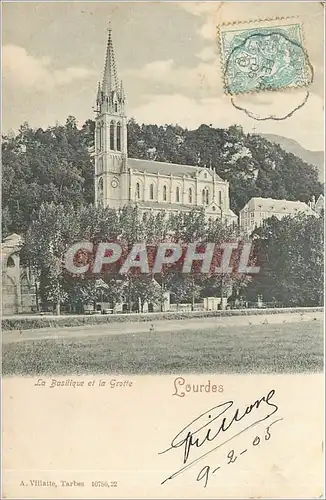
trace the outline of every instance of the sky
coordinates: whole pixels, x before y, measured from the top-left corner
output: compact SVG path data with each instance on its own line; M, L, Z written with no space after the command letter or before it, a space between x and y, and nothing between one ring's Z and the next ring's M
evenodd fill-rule
M192 129L203 123L221 128L236 124L241 125L246 132L278 134L295 140L308 150L324 150L324 108L323 83L324 63L323 22L324 8L320 2L169 2L58 2L3 2L2 7L2 69L3 73L2 96L2 128L4 133L11 129L15 131L26 120L32 127L44 127L64 122L69 114L75 116L80 126L89 118L93 118L97 86L103 72L108 23L110 19L119 77L123 80L127 99L127 114L140 123L177 124ZM273 120L259 121L255 120L233 106L229 96L224 94L219 49L216 37L217 26L222 23L253 21L294 15L302 22L304 45L314 70L314 82L309 89L310 95L306 104L290 118L280 121ZM294 89L285 91L247 94L235 97L235 104L261 116L282 116L290 112L303 101L306 95L306 89Z

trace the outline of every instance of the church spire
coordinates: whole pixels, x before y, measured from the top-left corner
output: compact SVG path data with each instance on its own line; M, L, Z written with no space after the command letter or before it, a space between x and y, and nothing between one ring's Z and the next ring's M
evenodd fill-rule
M125 111L125 100L126 100L122 84L118 79L114 50L112 39L112 34L111 23L109 23L106 53L103 77L102 84L100 84L97 90L96 105L96 109L97 113L109 113L115 115L123 115Z
M119 87L115 60L114 49L112 39L112 32L111 23L109 21L107 46L105 64L102 85L102 91L104 96L110 96L113 91L119 91Z

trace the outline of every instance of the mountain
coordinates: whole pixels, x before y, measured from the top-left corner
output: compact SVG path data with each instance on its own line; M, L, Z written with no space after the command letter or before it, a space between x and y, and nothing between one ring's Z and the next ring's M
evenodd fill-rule
M312 165L316 166L318 170L320 182L324 182L324 151L314 151L308 150L303 147L297 142L295 140L273 134L259 134L263 137L271 142L275 143L279 145L287 152L291 153L300 158L305 162Z

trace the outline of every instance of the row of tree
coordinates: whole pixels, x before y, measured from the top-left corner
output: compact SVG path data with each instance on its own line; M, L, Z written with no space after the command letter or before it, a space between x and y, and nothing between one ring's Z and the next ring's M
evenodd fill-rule
M190 242L203 240L217 243L239 237L235 230L218 223L204 223L202 214L173 217L167 222L163 215L150 215L147 222L140 220L134 206L118 212L92 207L94 192L94 165L88 149L94 144L94 122L90 119L79 129L74 117L69 117L64 126L33 129L25 122L16 135L11 134L3 138L2 147L3 174L2 179L3 210L2 225L4 236L14 232L25 236L24 258L37 275L42 303L58 308L68 304L76 308L104 294L113 304L127 294L130 305L138 296L142 302L159 300L165 286L170 289L176 301L195 300L201 296L229 294L232 287L234 297L243 294L249 299L255 299L259 293L268 301L278 301L285 304L316 304L321 302L323 249L322 238L322 219L307 217L285 218L281 221L271 219L255 232L256 255L262 263L262 272L252 280L240 278L236 273L232 276L188 276L175 272L152 280L150 276L102 277L106 286L95 286L95 278L80 277L78 281L62 271L62 257L66 249L75 241L86 239L96 242L114 238L122 238L130 244L135 241L160 241L172 232L176 241ZM133 119L128 122L128 155L133 157L210 167L230 183L231 208L237 213L252 196L257 196L307 201L323 192L316 169L256 134L245 134L239 126L219 129L204 125L191 131L178 126L139 125Z
M101 300L117 304L124 297L130 310L135 302L141 309L146 301L155 304L162 303L164 290L170 290L174 302L194 302L206 296L224 296L237 301L242 295L247 300L256 300L258 295L262 295L265 301L276 302L286 305L316 305L322 303L323 287L323 218L300 215L294 218L286 217L280 221L275 218L270 219L254 233L251 263L261 266L261 272L251 276L239 273L235 264L232 273L215 273L199 274L195 265L190 273L184 274L177 268L167 268L157 275L150 274L135 274L132 270L123 276L104 269L99 275L84 274L77 277L68 273L64 266L64 254L73 243L80 241L91 241L95 246L104 241L120 241L130 249L135 242L144 242L150 246L166 240L185 243L197 242L199 246L213 241L217 245L229 241L239 241L239 249L243 240L236 229L220 222L206 221L203 213L194 212L166 217L164 213L141 215L137 206L128 206L118 211L106 208L97 208L92 205L77 207L46 203L42 205L38 214L32 222L26 234L22 257L23 264L31 267L39 285L39 292L44 305L55 308L59 312L62 305L66 305L75 310L81 310L84 304ZM239 254L233 258L237 261Z
M128 122L128 153L130 157L211 167L224 179L229 181L231 209L238 213L252 196L259 196L308 202L313 195L317 196L323 192L323 186L319 183L317 169L256 134L245 134L240 126L232 126L227 129L217 129L204 125L195 130L188 130L178 126L139 125L133 119ZM94 202L94 165L88 149L94 144L94 122L90 119L79 129L74 117L69 116L64 126L58 125L44 129L33 129L26 123L22 125L16 135L12 134L3 138L2 149L3 231L4 235L14 232L24 234L42 203L49 202L66 206L71 204L76 207Z
M129 252L134 243L142 242L155 249L160 242L167 241L187 244L195 242L204 246L208 242L218 243L239 239L236 230L229 226L211 221L205 222L204 212L194 212L167 216L162 212L155 214L149 213L142 216L137 205L125 207L118 211L108 208L96 207L92 205L77 207L44 203L28 229L22 253L22 263L31 268L39 284L39 292L43 304L60 310L61 305L69 305L76 309L80 309L84 305L102 298L114 305L127 295L128 305L140 301L142 307L145 301L157 304L162 298L164 290L169 290L177 303L187 300L195 301L202 294L225 294L231 289L239 291L250 280L250 276L238 274L236 266L233 273L226 275L213 273L202 275L195 263L191 273L182 274L180 267L169 269L158 274L139 274L132 269L124 275L119 274L119 266L115 269L104 269L98 274L71 275L65 268L64 261L66 251L75 243L81 241L93 242L95 249L100 242L111 241L120 242ZM153 252L148 258L155 257Z

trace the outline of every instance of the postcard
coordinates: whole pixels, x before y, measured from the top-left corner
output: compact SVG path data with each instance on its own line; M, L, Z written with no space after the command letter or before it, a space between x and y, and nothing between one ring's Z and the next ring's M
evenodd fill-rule
M190 498L324 498L324 2L8 2L2 4L2 310L2 497L7 499Z

